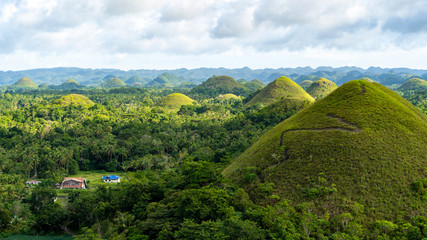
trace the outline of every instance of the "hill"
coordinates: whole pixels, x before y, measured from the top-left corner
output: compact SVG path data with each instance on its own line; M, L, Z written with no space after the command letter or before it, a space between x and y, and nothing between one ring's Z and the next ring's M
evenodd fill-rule
M194 100L183 94L179 93L172 93L162 98L160 105L168 107L174 109L178 109L183 105L192 105L194 101Z
M78 82L73 79L69 78L66 82L62 83L59 87L58 85L58 89L65 89L63 90L70 89L75 89L82 88L82 86Z
M255 91L259 89L264 88L266 86L261 80L257 79L254 79L249 82L245 83L244 82L244 86L251 90L251 91Z
M326 96L338 88L336 84L333 82L327 79L323 78L319 78L319 79L313 82L307 89L307 93L311 95L314 99L318 100Z
M411 91L420 91L427 90L427 81L419 78L412 78L407 81L400 86L397 90L404 92Z
M160 88L165 87L171 87L179 85L182 81L180 78L175 75L165 72L156 78L146 84L145 86L148 87Z
M78 105L82 105L86 107L90 107L90 106L94 105L94 101L93 103L90 99L83 95L79 94L69 94L53 101L54 104L61 105L68 105L73 104Z
M308 90L306 89L314 82L310 80L305 80L303 81L299 84L304 90Z
M283 98L287 99L291 99L294 101L305 101L314 102L314 99L309 95L297 84L288 78L284 76L278 78L274 81L270 83L257 94L250 100L246 104L246 106L251 106L259 104L266 106L275 102Z
M226 177L248 189L253 195L257 182L273 182L276 187L274 194L294 202L311 201L316 211L335 215L349 211L344 205L358 203L364 205L366 216L378 219L395 219L399 216L425 215L426 203L411 188L411 184L426 177L427 171L427 117L408 102L389 89L379 84L360 80L356 80L345 84L332 93L279 124L265 134L222 172Z
M237 95L246 95L251 91L242 84L238 82L233 78L229 76L222 75L220 76L214 76L208 79L201 84L193 88L190 92L191 94L200 95L204 95L212 98L217 96L220 94L224 94L231 93Z
M110 78L110 79L103 83L101 86L105 88L114 88L125 87L126 85L121 79L117 78Z
M221 94L216 98L223 100L237 99L241 99L241 97L237 96L234 94Z
M17 89L34 89L38 88L38 85L31 80L31 79L27 77L20 78L17 82L10 86L10 88Z

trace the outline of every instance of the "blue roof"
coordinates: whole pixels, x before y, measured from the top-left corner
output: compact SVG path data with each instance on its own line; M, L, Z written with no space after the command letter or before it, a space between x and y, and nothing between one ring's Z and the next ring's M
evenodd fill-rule
M103 176L102 179L107 180L117 180L121 178L121 177L114 175L110 175L106 176Z

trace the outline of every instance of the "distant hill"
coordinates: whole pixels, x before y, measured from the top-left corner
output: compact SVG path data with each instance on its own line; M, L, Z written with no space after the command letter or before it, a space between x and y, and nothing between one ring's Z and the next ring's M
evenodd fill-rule
M165 87L171 87L179 85L182 81L180 78L174 75L167 72L162 74L161 75L149 82L144 86L149 87L160 88Z
M95 104L90 100L90 99L83 95L77 94L69 94L53 101L54 104L61 105L68 105L73 104L78 105L82 105L86 107L89 107Z
M131 84L138 83L143 85L144 84L148 81L147 80L142 78L143 77L137 76L133 76L129 78L124 82L128 85L128 84L130 85Z
M126 85L121 79L117 78L111 78L105 82L101 85L104 88L114 88L125 87Z
M244 86L248 88L248 89L252 91L256 91L257 90L265 87L266 86L261 80L257 79L254 79L249 82L244 83Z
M13 89L34 89L38 88L38 85L31 80L31 79L27 77L24 77L20 79L15 83L8 88Z
M303 81L299 84L304 90L308 90L306 89L314 82L310 80L305 80Z
M59 89L67 90L70 89L78 89L83 87L82 85L73 79L68 79L67 81L57 87Z
M165 106L169 108L175 109L179 109L182 105L192 105L194 101L194 100L190 98L183 94L179 93L173 93L171 94L166 96L161 99L160 105Z
M427 117L412 105L391 90L379 84L360 80L356 80L345 84L332 93L279 124L264 135L224 170L223 174L234 182L244 187L256 198L256 188L259 183L274 183L276 190L272 193L293 203L311 202L312 210L333 217L349 211L347 205L358 203L364 206L365 215L375 219L394 220L399 216L405 218L412 214L424 215L427 208L427 202L414 192L413 183L427 177ZM411 213L408 208L416 212ZM261 197L257 201L263 201Z
M319 78L319 79L313 82L307 89L307 93L311 95L314 99L318 100L326 96L338 88L336 84L333 82L327 79L323 78Z
M314 99L308 94L297 84L288 78L284 76L278 78L274 81L270 83L257 94L249 101L246 104L246 106L261 105L267 106L268 105L278 101L283 98L301 102L304 101L314 102Z
M400 86L397 90L404 92L411 91L420 91L427 90L427 81L419 78L412 78L407 81Z
M229 76L221 75L223 76L214 76L208 79L201 84L193 88L190 93L194 95L202 95L207 96L213 98L221 94L226 94L231 93L237 95L246 95L251 91L242 84L238 83L235 79Z

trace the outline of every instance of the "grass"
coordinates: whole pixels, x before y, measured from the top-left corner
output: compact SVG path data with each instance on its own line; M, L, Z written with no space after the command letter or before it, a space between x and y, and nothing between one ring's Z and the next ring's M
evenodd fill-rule
M12 235L8 237L3 239L4 240L70 240L74 238L70 235L64 236L44 236L26 235Z
M22 87L23 88L38 88L38 85L31 80L31 79L27 77L23 77L14 84L12 86L16 88Z
M352 81L345 84L332 93L279 124L264 135L224 170L223 174L228 178L246 188L250 193L261 182L273 182L276 187L274 194L294 202L314 201L318 211L334 215L344 212L342 201L356 202L365 205L366 215L372 219L385 219L392 220L402 216L407 217L426 214L427 204L411 192L410 184L425 177L427 173L427 117L412 105L394 92L379 84L366 81ZM325 187L336 185L337 192L330 196L312 200L307 198L303 190L313 186L312 179L325 178ZM344 131L343 128L349 128L351 123L361 131Z
M319 79L313 82L307 89L307 93L311 95L314 99L318 100L326 96L338 88L336 84L333 82L327 79L323 78L319 78Z
M266 106L275 102L282 98L288 99L292 99L295 101L305 101L314 102L314 99L308 94L297 84L288 78L286 77L281 77L270 83L257 94L248 102L247 101L246 106L251 106L259 104Z
M70 94L53 101L55 103L53 104L64 105L68 105L72 104L81 105L89 107L95 104L90 100L90 99L83 95L79 94Z
M110 79L102 84L103 87L106 88L114 88L123 87L127 85L121 80L122 79L117 78L110 78Z
M314 81L309 80L305 80L303 81L299 84L305 91L313 82Z

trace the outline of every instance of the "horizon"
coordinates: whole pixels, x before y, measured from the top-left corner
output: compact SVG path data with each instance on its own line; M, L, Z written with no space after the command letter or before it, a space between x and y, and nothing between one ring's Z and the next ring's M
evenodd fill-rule
M427 1L377 1L359 0L345 1L329 0L320 2L312 0L265 0L177 1L155 0L97 0L82 2L77 0L63 1L39 0L5 0L0 3L0 71L17 71L42 68L69 67L100 69L118 69L122 70L141 69L217 68L222 67L230 69L248 67L252 69L277 68L293 68L301 66L316 68L322 66L340 67L347 66L367 67L425 69L424 59L427 52L427 21L424 13L427 9Z

